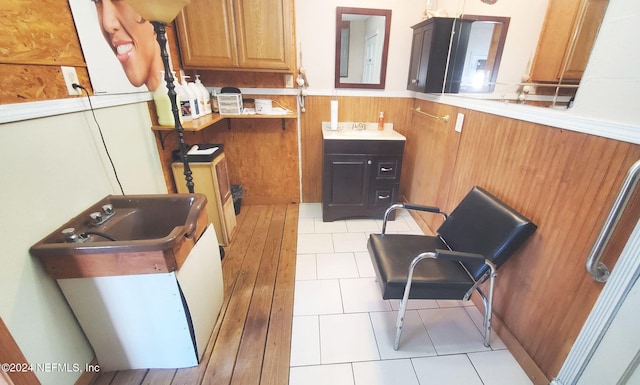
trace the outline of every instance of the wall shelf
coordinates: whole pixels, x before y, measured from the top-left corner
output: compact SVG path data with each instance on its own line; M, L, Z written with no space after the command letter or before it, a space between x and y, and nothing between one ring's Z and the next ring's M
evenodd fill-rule
M271 115L255 114L251 115L247 114L233 115L222 115L215 113L196 119L182 123L183 130L186 132L197 132L205 129L220 121L227 119L228 129L231 129L231 119L281 119L283 132L285 129L285 119L294 119L298 117L296 112L291 112L285 115ZM162 148L164 150L164 140L174 130L174 126L154 125L150 128L158 133Z

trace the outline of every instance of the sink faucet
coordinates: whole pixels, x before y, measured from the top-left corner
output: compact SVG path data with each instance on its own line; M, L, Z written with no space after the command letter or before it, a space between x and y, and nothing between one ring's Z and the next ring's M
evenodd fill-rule
M366 128L366 124L363 122L354 122L352 126L352 130L365 130Z
M75 228L66 228L61 231L62 233L65 237L65 242L70 243L82 243L88 241L89 237L85 234L76 234L75 232Z
M112 204L106 204L102 206L102 212L99 211L93 212L89 214L92 226L98 226L103 224L109 220L114 214L115 216L115 211Z

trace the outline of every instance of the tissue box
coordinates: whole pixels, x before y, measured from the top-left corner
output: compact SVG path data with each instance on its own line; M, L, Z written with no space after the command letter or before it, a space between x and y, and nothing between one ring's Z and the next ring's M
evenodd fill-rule
M241 94L231 94L228 93L224 94L219 94L216 96L217 98L219 110L220 115L230 114L231 115L237 115L242 114L243 110L243 102Z

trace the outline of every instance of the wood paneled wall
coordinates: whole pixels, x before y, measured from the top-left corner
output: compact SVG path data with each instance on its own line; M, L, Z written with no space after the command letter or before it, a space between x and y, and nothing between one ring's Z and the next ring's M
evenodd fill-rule
M603 286L592 280L585 270L586 258L618 192L627 170L640 156L640 146L604 138L501 117L474 111L417 100L416 105L429 112L454 116L459 112L466 114L462 134L454 131L455 120L447 123L414 114L408 135L403 172L403 189L406 199L413 202L435 204L450 212L473 185L481 185L530 218L538 225L538 230L522 250L499 271L494 308L496 314L550 380L557 374ZM604 258L608 266L612 267L640 215L640 205L637 192L627 209ZM430 229L437 229L441 219L424 217Z
M0 372L0 384L7 381L11 384L20 385L39 385L40 383L34 371L28 370L19 370L24 367L29 364L29 363L25 357L2 319L0 317L0 364L12 364L17 365L18 370L7 371L7 373L3 372Z
M374 120L377 110L384 110L395 129L407 136L402 173L401 196L407 201L438 206L449 213L474 185L481 185L533 220L539 227L534 236L519 253L500 270L497 282L494 312L528 357L521 362L525 366L530 358L548 379L537 378L534 383L542 383L556 376L603 286L592 280L585 270L585 261L630 165L640 158L640 146L595 136L502 117L427 101L408 99L339 97L339 121ZM307 112L302 114L302 186L304 202L321 202L322 141L320 122L329 120L329 97L307 97ZM640 193L635 192L602 260L612 268L640 214ZM426 214L417 218L426 231L435 231L443 220L438 216ZM416 107L435 116L451 115L452 119L446 123L411 110ZM466 115L461 133L454 131L457 112Z
M56 0L3 0L0 5L2 20L0 24L0 71L3 75L0 79L0 104L16 103L54 99L69 98L60 66L69 66L76 67L79 80L87 89L91 90L88 74L68 2Z
M185 141L189 144L210 143L219 143L224 145L224 150L227 161L230 180L231 184L241 184L244 191L243 204L280 204L300 201L297 119L285 119L285 129L282 130L282 119L240 119L234 118L221 121L199 132L185 132ZM157 143L168 191L175 192L175 188L171 168L171 152L178 148L175 133L169 133L163 150L157 139ZM269 96L272 100L291 110L295 110L296 101L294 96ZM248 99L253 95L243 95ZM185 183L182 179L176 183Z

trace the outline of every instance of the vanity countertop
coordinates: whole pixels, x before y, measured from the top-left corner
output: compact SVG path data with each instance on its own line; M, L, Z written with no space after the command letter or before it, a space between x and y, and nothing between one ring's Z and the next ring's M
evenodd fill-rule
M378 130L376 125L373 129L369 128L362 130L356 130L347 128L336 130L332 130L325 128L322 129L323 139L328 140L396 140L405 141L406 139L404 136L391 128L386 128L383 130Z

